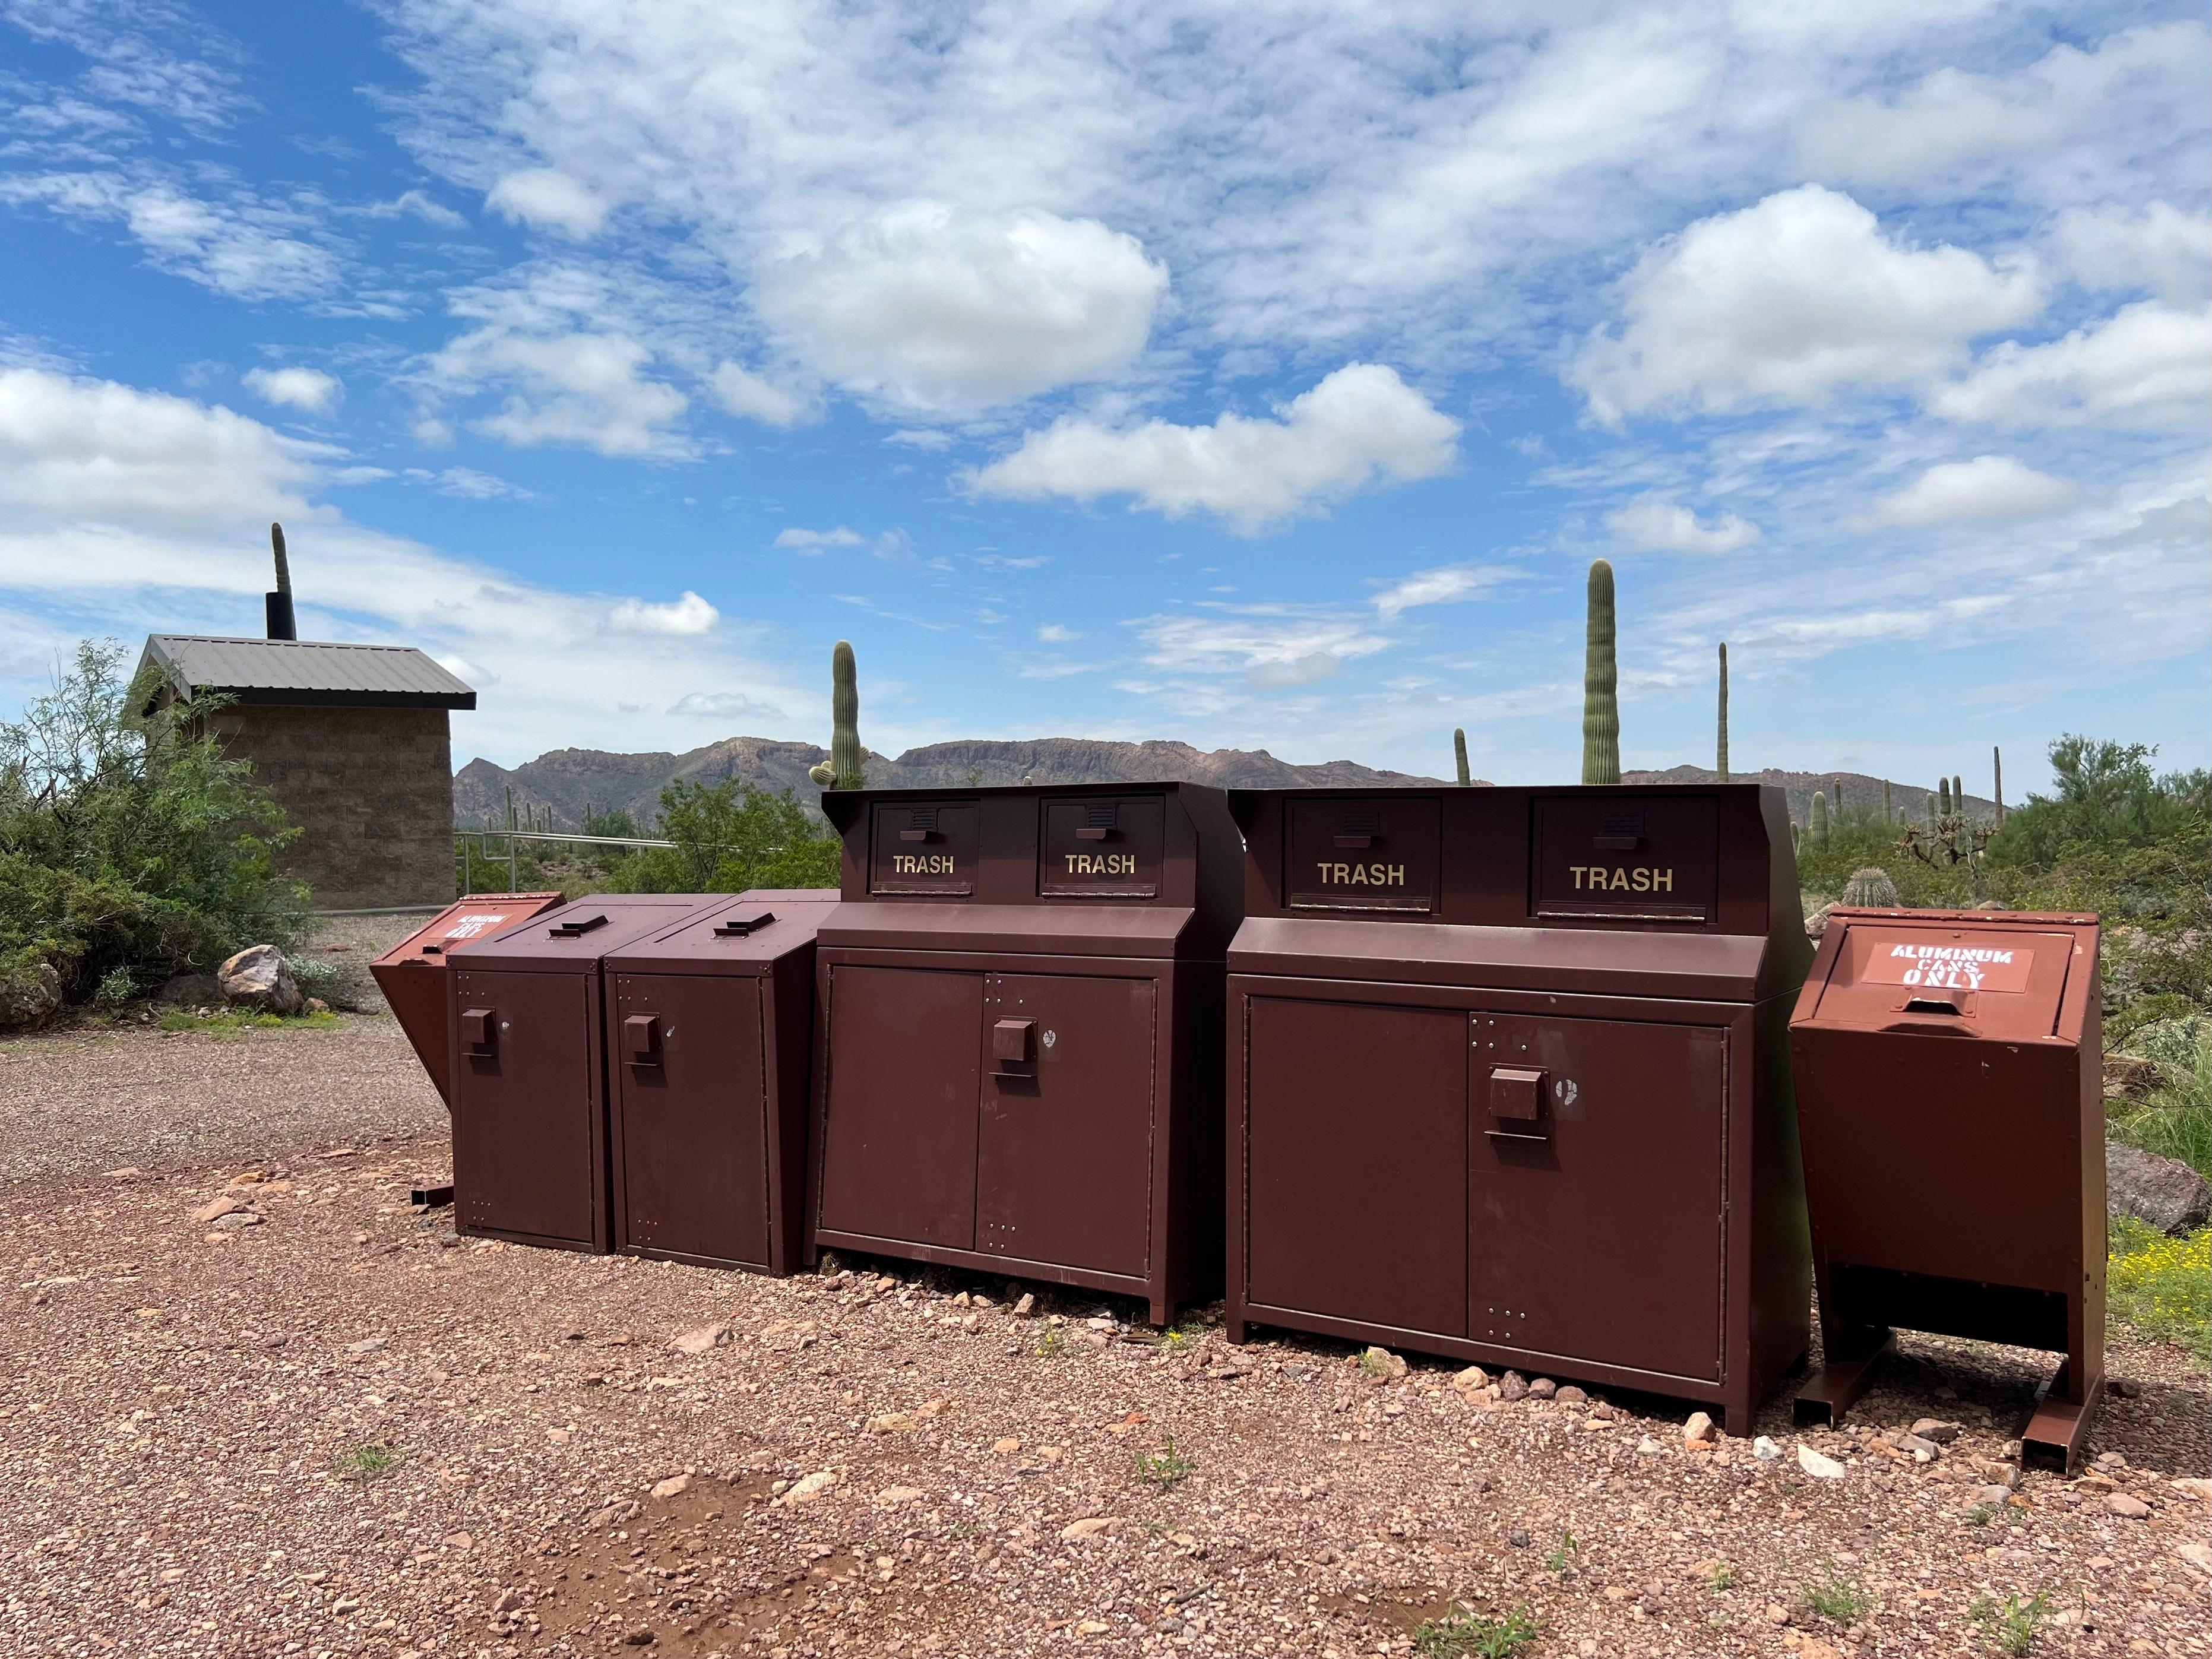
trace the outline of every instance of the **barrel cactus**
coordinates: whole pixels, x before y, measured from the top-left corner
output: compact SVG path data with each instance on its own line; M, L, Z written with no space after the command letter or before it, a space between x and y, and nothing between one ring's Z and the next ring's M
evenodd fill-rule
M1463 787L1470 785L1471 778L1464 728L1455 728L1454 744L1457 785Z
M1846 906L1872 908L1896 908L1900 902L1898 889L1887 872L1879 867L1869 866L1854 870L1845 886L1841 901Z
M1612 786L1620 783L1620 729L1617 690L1615 586L1613 569L1608 562L1599 558L1589 566L1587 593L1585 696L1582 783Z
M1830 837L1830 821L1827 800L1825 793L1816 789L1811 798L1806 840L1815 848L1824 848L1828 845Z
M830 760L810 769L809 777L824 789L857 789L865 787L865 753L857 730L858 711L857 672L854 650L848 641L840 640L833 650L833 737Z

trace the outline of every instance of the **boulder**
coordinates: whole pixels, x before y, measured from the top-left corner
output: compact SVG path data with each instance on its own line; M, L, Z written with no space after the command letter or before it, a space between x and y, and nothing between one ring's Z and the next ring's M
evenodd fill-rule
M0 1030L15 1030L43 1024L60 1011L63 992L59 975L51 963L40 961L12 973L0 972Z
M2205 1223L2212 1215L2212 1187L2185 1162L2147 1152L2118 1141L2106 1140L2107 1207L2111 1216L2131 1215L2169 1235L2178 1236Z
M306 1001L280 950L270 945L256 945L237 953L221 964L216 975L225 1000L232 1006L285 1016L299 1014Z
M195 1007L220 1007L225 1000L222 984L213 974L188 973L173 976L164 982L155 994L155 1000L167 1005Z
M1835 902L1830 902L1822 905L1804 918L1804 926L1808 939L1816 945L1823 939L1836 906Z

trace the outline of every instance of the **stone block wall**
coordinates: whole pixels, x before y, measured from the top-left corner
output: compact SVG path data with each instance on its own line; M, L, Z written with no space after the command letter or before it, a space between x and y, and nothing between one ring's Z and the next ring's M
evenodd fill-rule
M211 723L230 756L252 762L258 781L273 794L303 832L284 854L288 869L308 884L315 908L347 909L448 902L457 895L448 711L439 709L233 705L216 714Z

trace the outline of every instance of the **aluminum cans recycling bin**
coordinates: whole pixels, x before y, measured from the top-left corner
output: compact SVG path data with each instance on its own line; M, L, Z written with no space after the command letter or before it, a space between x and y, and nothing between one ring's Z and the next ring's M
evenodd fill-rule
M2066 1356L2021 1438L2027 1459L2070 1468L2076 1462L2102 1387L2106 1225L2099 921L2090 915L1841 908L1833 912L1790 1024L1826 1365L1797 1397L1800 1419L1838 1419L1868 1384L1899 1327L2053 1351Z
M816 929L837 901L834 890L757 890L716 904L670 927L607 954L613 1247L620 1252L786 1275L799 1263L811 1083Z
M1241 1342L1252 1325L1283 1327L1700 1401L1745 1434L1760 1399L1802 1358L1809 1335L1808 1258L1785 1024L1811 954L1800 920L1792 844L1782 793L1751 784L1608 788L1231 792L1231 808L1246 836L1246 917L1229 951L1228 1336Z
M1237 919L1240 844L1220 792L1189 784L826 793L823 808L843 836L842 902L818 929L817 1000L824 1024L811 1158L811 1247L835 1246L1146 1297L1152 1321L1165 1323L1179 1303L1212 1294L1220 1277L1222 954Z
M382 954L371 965L371 974L441 1097L450 1109L450 988L445 970L449 951L464 943L501 932L564 902L562 893L554 892L476 894L455 902Z
M598 895L573 902L490 938L458 945L447 953L452 1015L449 1066L457 1231L528 1243L605 1253L612 1248L603 959L609 951L641 937L666 932L703 908L725 903L728 895Z

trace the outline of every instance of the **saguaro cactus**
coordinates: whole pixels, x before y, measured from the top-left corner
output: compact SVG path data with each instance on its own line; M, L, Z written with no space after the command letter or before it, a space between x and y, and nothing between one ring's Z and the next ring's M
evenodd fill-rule
M810 779L826 789L857 789L865 786L865 754L857 729L859 703L855 657L849 641L840 640L833 650L833 732L830 758L810 769Z
M1827 800L1824 792L1815 790L1812 795L1809 810L1807 839L1815 848L1824 848L1828 845L1830 837L1830 823Z
M1718 646L1718 702L1717 709L1717 774L1719 781L1727 782L1730 778L1729 741L1729 684L1728 648L1724 641Z
M2005 821L2006 811L2002 793L2001 748L1993 745L1993 787L1996 823L2001 828Z
M1883 780L1882 811L1886 825L1894 822L1896 815L1893 809L1892 786L1890 781Z
M1951 805L1953 812L1964 816L1965 809L1962 779L1955 774L1951 780Z
M1456 778L1457 784L1465 787L1472 784L1464 728L1455 728L1454 744Z
M1939 777L1936 811L1939 817L1950 816L1953 809L1949 779Z
M1844 780L1839 775L1834 779L1833 810L1838 819L1844 809Z
M1585 785L1619 785L1620 779L1616 651L1616 605L1613 572L1607 560L1594 560L1589 572L1587 599L1585 692L1582 782Z
M271 521L270 531L277 592L283 594L288 602L293 598L285 539L281 523Z

